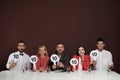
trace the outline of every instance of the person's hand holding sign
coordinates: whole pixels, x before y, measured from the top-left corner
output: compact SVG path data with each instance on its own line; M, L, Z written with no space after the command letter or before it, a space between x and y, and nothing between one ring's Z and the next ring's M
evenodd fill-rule
M56 62L58 62L58 56L55 54L53 54L50 58L50 60L55 64L52 65L52 69L56 69Z
M17 63L19 59L19 55L17 54L15 54L14 57L14 63Z
M34 55L30 57L30 61L33 65L33 70L37 70L36 67L36 63L38 60L37 56Z
M78 60L76 58L72 58L70 61L70 63L73 67L73 71L76 70L76 65L78 65Z
M12 55L14 56L14 61L13 62L10 66L10 68L14 68L16 66L19 59L19 55L17 54Z
M91 56L93 57L93 63L92 63L95 67L97 63L97 52L93 52Z
M95 62L97 57L97 52L93 52L95 53L92 53L93 59Z
M10 66L10 69L14 68L14 67L18 64L13 62Z
M59 67L64 68L64 64L61 62L59 62Z

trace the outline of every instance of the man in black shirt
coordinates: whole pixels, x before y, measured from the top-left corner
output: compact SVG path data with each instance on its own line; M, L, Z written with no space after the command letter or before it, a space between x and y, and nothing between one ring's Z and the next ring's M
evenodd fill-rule
M68 66L69 66L69 56L68 55L64 53L65 49L63 44L62 43L58 43L56 47L56 50L54 54L56 54L58 56L59 60L56 64L56 65L52 63L54 62L51 62L51 59L49 64L51 68L51 70L55 71L53 70L61 70L66 71Z

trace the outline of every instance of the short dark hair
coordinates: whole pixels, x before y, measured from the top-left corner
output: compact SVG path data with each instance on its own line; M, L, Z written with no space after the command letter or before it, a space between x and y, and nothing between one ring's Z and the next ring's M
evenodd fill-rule
M17 42L17 44L22 43L27 44L22 40L21 40Z
M61 44L64 45L64 43L58 42L57 45Z
M56 47L61 44L62 45L64 46L64 43L59 42L55 45L58 45ZM59 52L55 51L55 55L56 54ZM64 51L63 50L63 52L64 52Z
M105 43L104 39L102 38L98 38L96 42L97 43L101 41L104 43Z

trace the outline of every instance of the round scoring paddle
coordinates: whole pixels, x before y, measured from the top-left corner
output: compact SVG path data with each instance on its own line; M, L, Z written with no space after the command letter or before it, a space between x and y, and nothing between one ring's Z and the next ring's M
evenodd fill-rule
M56 54L52 54L54 55L51 55L50 59L54 64L55 66L57 61L58 63L58 56Z
M19 55L18 54L14 54L14 63L16 63L19 59Z
M70 61L70 63L73 67L75 70L76 65L78 65L78 60L76 58L72 58Z
M97 52L93 52L92 54L93 60L97 61L96 60L97 56Z
M38 60L37 56L33 55L30 57L30 61L33 65L36 70L36 65L35 65Z

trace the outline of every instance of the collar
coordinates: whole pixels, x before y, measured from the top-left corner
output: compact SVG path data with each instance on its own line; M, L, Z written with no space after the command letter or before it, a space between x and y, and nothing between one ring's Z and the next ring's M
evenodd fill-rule
M103 52L104 50L104 49L101 51L97 49L95 49L99 52Z
M20 53L22 52L18 51L19 55L23 56L24 54L24 52Z

